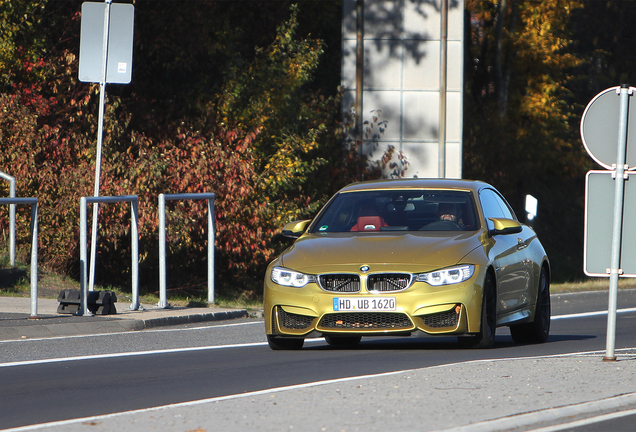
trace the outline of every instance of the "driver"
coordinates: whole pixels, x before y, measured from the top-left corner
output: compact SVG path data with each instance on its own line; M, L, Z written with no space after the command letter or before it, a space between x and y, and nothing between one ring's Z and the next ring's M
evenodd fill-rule
M463 222L461 218L461 212L457 204L451 203L440 203L438 206L438 219L441 221L449 221L454 223L458 225L463 228L464 226Z

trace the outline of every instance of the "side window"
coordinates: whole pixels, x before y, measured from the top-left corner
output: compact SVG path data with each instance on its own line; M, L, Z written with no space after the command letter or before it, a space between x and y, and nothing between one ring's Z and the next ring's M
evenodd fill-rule
M480 192L480 200L484 216L485 217L488 229L490 230L494 229L494 223L488 218L494 218L505 217L501 209L496 200L494 193L489 189L485 189Z
M487 225L489 230L494 229L494 224L488 218L506 218L516 220L516 217L512 210L502 197L492 189L485 189L480 192L480 199L484 215L486 218Z
M517 219L515 213L503 197L496 192L492 191L492 192L500 207L501 208L505 218L516 220Z

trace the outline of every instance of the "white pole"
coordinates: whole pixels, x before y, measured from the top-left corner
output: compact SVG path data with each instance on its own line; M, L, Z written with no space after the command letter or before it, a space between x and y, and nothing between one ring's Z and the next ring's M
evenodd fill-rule
M618 282L620 269L620 259L622 232L624 195L624 180L627 139L629 100L631 93L628 85L621 85L620 92L619 119L617 161L615 175L615 186L614 209L610 271L610 280L608 310L608 319L606 349L606 354L602 361L616 361L615 352L615 338Z
M100 96L97 144L95 175L94 198L99 196L101 169L103 133L105 94L106 88L107 66L108 40L109 34L111 0L105 0L104 28L102 52L102 78L100 84ZM93 205L93 219L91 235L91 249L90 274L88 290L94 291L95 271L96 249L98 222L98 208L99 204L96 201Z
M440 82L439 127L439 153L438 178L446 178L446 132L447 86L447 45L448 11L448 0L442 0L441 9L441 26L440 69Z

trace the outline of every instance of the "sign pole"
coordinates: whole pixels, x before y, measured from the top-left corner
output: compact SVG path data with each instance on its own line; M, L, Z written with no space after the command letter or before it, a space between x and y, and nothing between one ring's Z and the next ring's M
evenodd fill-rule
M629 98L632 93L628 85L623 84L620 88L618 143L617 156L617 161L615 169L615 183L614 210L612 238L611 260L609 272L610 276L609 296L608 305L608 319L606 345L606 354L602 361L616 361L615 352L615 339L618 281L621 270L620 267L620 260L623 216L625 169L629 106Z
M95 174L94 197L98 197L100 188L101 167L104 117L105 95L107 71L108 43L110 19L110 12L111 0L106 0L105 5L102 56L102 74L100 84L100 95L97 142L97 146L95 168ZM98 223L98 203L93 203L93 216L91 236L91 252L88 291L94 291L96 259L96 250Z
M441 34L440 39L440 80L439 127L439 142L438 173L438 178L446 178L446 170L447 142L446 131L447 127L446 112L447 108L448 58L448 0L441 0L440 30Z

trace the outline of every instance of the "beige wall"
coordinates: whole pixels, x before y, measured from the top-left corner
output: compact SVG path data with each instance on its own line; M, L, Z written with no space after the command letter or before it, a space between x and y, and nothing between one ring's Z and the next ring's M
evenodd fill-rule
M374 159L379 159L390 144L405 153L410 164L405 177L439 177L440 137L440 102L441 0L364 0L364 54L363 119L370 120L372 116L371 111L382 111L381 120L387 120L386 129L376 143L365 142L364 151ZM449 4L448 41L447 45L448 55L446 124L446 177L461 178L462 128L463 39L464 13L463 0L447 0ZM354 107L356 90L355 71L356 57L356 0L343 0L343 43L342 82L346 90L343 109L347 111Z

